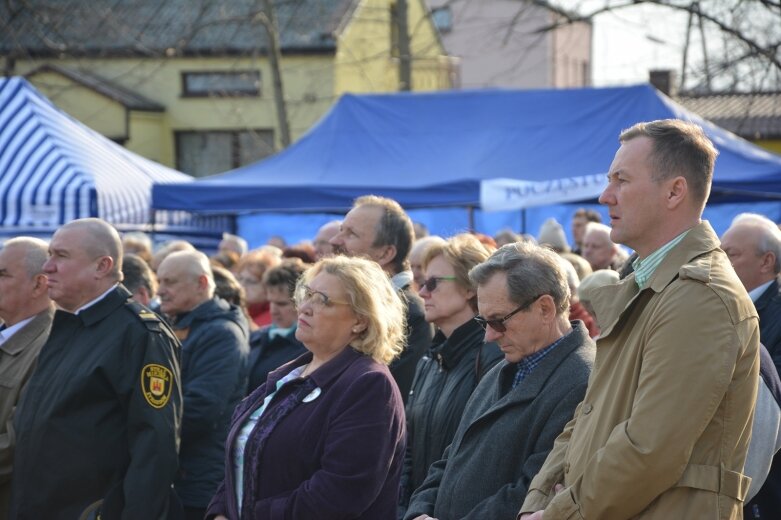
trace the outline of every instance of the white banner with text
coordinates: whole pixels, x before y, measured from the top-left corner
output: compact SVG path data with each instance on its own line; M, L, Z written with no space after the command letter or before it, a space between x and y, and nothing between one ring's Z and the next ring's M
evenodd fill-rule
M539 182L503 178L481 181L480 192L480 198L481 208L485 211L501 211L519 209L543 205L565 203L597 198L607 185L607 178L605 173L575 177L563 178Z

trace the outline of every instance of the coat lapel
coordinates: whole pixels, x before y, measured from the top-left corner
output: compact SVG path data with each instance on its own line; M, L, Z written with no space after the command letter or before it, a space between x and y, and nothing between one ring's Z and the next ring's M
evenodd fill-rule
M612 331L626 309L629 308L639 294L634 272L626 278L615 284L602 287L595 290L592 294L592 298L591 303L595 310L597 322L600 328L600 337L607 337Z
M482 421L487 419L509 407L516 406L533 401L542 391L550 377L555 373L558 366L575 350L583 343L588 336L581 322L577 322L577 326L569 336L543 359L538 367L514 389L501 396L502 380L506 377L512 378L515 374L515 365L504 364L497 379L493 384L491 404L470 423L470 429Z
M758 312L764 309L769 303L772 299L774 295L778 294L779 290L779 284L775 279L771 284L760 296L754 303L755 307Z
M49 308L38 314L26 325L0 346L0 350L12 356L16 356L38 337L42 334L47 333L48 328L54 313L54 307L50 306Z
M689 270L685 274L690 277L707 281L710 265L687 265L695 258L711 251L719 246L718 240L709 222L704 221L691 229L681 242L668 253L649 280L645 289L640 292L633 273L617 283L594 290L591 303L595 310L602 337L609 336L624 314L633 304L640 294L650 290L654 293L659 293L681 274L681 270Z

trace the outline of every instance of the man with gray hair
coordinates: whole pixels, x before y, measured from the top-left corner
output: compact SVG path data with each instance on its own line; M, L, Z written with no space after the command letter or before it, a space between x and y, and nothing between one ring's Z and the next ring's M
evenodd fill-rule
M781 434L779 428L781 397L777 374L781 368L781 294L777 277L781 268L781 231L773 221L759 214L744 213L737 216L722 237L721 246L729 258L738 277L754 303L759 316L760 340L770 354L762 353L760 368L761 383L758 391L753 433L746 465L746 472L760 468L762 472L753 471L750 494L754 495L744 509L744 517L749 518L774 518L781 509L781 457L772 455L778 450ZM772 358L772 364L767 364L767 357Z
M224 475L224 445L233 409L245 395L248 375L247 362L249 351L249 327L242 310L213 295L216 287L207 255L197 251L181 251L172 253L164 259L158 268L160 309L171 321L175 332L182 342L182 383L184 408L180 457L180 471L175 483L175 488L185 507L185 518L201 520Z
M130 298L130 293L121 283L122 246L117 231L100 219L80 219L59 227L48 247L49 256L42 269L47 278L48 294L60 308L55 314L49 339L42 347L35 370L16 410L14 421L17 442L13 470L11 519L133 518L159 519L176 513L178 502L171 502L171 483L176 471L181 411L177 339L156 315Z
M781 231L773 221L759 214L744 213L737 216L722 237L721 244L742 284L748 292L759 314L760 340L769 351L780 374L781 372L781 292L777 278L781 268Z
M604 269L618 270L623 264L627 257L623 250L615 243L610 238L610 227L602 223L590 222L586 225L583 237L582 251L582 255L589 263L593 271Z
M558 255L547 248L520 242L503 246L487 260L470 270L469 277L477 287L479 316L475 318L486 330L485 340L497 343L506 357L480 381L467 404L452 443L446 450L442 459L432 464L424 483L413 493L405 520L512 518L526 495L533 477L541 467L557 436L571 418L576 407L583 397L595 355L595 347L582 321L569 322L570 293L567 278Z
M248 242L240 236L228 233L223 233L222 239L219 244L218 249L221 252L231 252L236 254L240 257L247 253L248 249Z
M28 237L18 237L6 241L0 250L0 319L3 323L0 329L0 379L5 383L0 386L0 518L6 518L10 506L12 465L15 436L10 419L20 395L31 375L41 348L48 338L54 313L54 306L48 296L47 279L42 269L47 257L47 243L39 239Z

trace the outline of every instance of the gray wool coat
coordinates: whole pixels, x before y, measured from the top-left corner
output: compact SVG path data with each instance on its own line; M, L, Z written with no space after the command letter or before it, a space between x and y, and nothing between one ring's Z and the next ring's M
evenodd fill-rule
M529 484L544 462L556 438L573 415L576 407L583 398L595 356L595 346L582 322L574 321L572 333L542 360L539 366L516 387L508 392L516 371L516 365L502 361L483 378L468 401L452 444L446 450L442 459L432 465L424 482L413 494L404 520L411 520L422 514L428 514L440 520L472 519L513 519L524 500Z

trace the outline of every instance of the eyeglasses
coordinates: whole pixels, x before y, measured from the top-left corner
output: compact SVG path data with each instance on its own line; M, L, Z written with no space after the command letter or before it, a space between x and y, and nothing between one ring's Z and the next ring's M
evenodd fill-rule
M433 292L437 288L439 281L454 281L458 278L454 276L442 276L440 277L433 277L429 278L423 282L422 287L425 287L428 292Z
M332 299L326 294L320 291L313 290L309 286L301 284L295 292L294 303L299 308L304 304L308 303L315 309L319 310L334 305L349 305L351 303Z
M506 327L504 323L516 314L530 306L543 295L541 294L532 298L502 318L500 319L487 319L478 315L473 319L478 322L485 331L489 325L495 332L503 333L507 331Z

